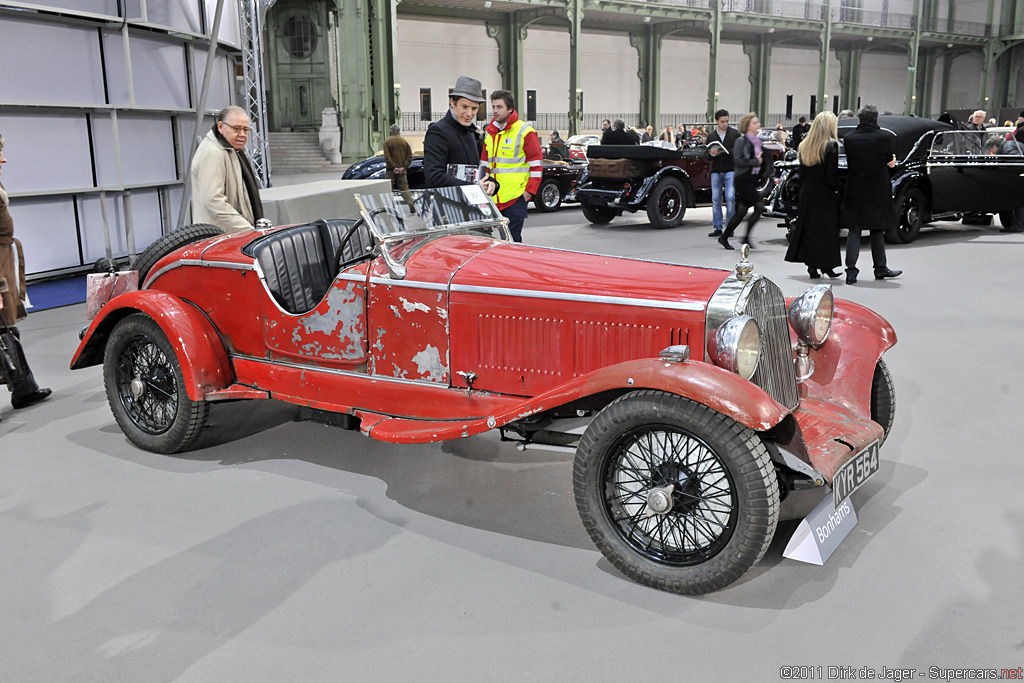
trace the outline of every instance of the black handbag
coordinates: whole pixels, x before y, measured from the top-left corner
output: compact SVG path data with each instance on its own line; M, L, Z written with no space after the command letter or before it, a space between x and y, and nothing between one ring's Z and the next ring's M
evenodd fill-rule
M26 378L30 373L20 340L13 329L4 324L0 332L0 383L5 383L10 387Z

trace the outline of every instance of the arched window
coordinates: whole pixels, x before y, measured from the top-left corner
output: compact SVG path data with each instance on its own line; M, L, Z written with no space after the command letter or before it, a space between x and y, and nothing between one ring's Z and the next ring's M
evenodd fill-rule
M283 33L283 40L286 51L293 57L300 59L309 58L316 46L317 40L317 32L315 24L304 14L295 14L285 22Z

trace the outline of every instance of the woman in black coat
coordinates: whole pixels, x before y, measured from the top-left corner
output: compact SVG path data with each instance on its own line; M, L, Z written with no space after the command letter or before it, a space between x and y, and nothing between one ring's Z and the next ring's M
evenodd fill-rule
M839 197L837 119L833 112L825 111L816 115L809 132L799 146L800 165L799 170L800 185L798 211L786 257L786 261L806 263L811 279L820 278L820 270L832 278L840 277L833 269L842 265L840 250L840 201Z
M762 152L761 141L758 135L761 123L753 112L742 115L736 128L741 135L735 142L732 151L734 170L735 210L722 235L718 238L718 242L726 249L734 249L728 241L749 210L753 207L753 212L748 222L743 242L749 245L752 230L765 210L761 194L758 188L761 176Z

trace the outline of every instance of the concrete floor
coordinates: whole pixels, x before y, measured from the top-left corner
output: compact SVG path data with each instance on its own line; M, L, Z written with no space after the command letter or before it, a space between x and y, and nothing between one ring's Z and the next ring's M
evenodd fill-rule
M782 559L782 551L800 516L817 501L802 494L787 499L777 537L763 561L730 589L699 598L677 596L636 585L616 572L591 544L578 519L571 490L571 459L554 453L515 451L492 434L434 445L394 446L330 427L297 421L294 407L274 402L215 405L199 448L182 456L160 456L133 448L116 427L104 395L100 369L66 370L84 320L84 305L38 312L21 325L35 374L55 391L50 401L20 411L0 405L0 679L13 682L436 681L776 681L788 666L814 666L803 677L829 680L829 667L915 670L915 679L929 679L929 667L1009 668L1024 665L1022 562L1024 558L1024 478L1019 460L1022 393L1020 268L1024 237L947 223L928 229L914 245L889 249L891 267L906 269L899 280L835 286L836 294L874 308L893 324L901 341L886 357L898 391L897 416L878 475L854 495L860 523L824 567ZM682 228L657 232L637 217L592 227L575 207L548 215L531 213L524 236L534 244L726 267L739 258L707 238L711 209L691 210ZM754 266L794 295L810 284L802 267L784 262L784 234L765 218L755 232ZM865 249L862 271L870 275L870 256Z

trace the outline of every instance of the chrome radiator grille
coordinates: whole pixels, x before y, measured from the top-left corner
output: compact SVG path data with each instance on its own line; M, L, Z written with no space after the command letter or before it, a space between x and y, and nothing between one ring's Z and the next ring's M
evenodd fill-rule
M795 409L799 403L799 397L785 300L780 289L767 278L757 278L749 283L740 301L739 311L757 320L761 334L760 360L751 381L763 389L778 402L790 409Z

